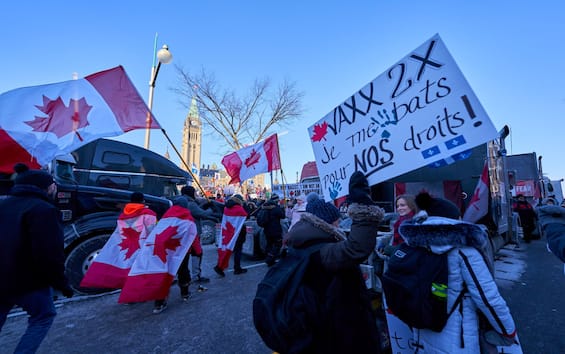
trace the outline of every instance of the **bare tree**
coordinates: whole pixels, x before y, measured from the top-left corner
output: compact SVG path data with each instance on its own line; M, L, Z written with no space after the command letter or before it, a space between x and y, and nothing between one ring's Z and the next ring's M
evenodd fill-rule
M275 128L287 125L295 118L299 117L303 112L302 103L303 93L298 91L294 82L284 81L273 93L271 89L271 83L269 79L256 79L248 94L239 97L234 90L222 88L213 74L209 74L203 68L198 75L193 75L178 66L176 68L179 82L177 87L172 90L180 96L180 103L188 108L193 97L198 102L200 117L204 125L211 128L213 134L222 137L229 147L234 150L239 150L246 144L253 144L262 140L275 131Z

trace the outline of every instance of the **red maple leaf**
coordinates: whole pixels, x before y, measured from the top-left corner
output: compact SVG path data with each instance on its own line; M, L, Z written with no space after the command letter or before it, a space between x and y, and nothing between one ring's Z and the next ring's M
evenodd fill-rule
M327 133L328 123L326 122L321 123L323 124L316 124L314 127L314 134L311 138L312 141L315 142L321 141L323 138L325 141L325 136Z
M39 110L47 115L46 117L35 116L34 120L24 122L32 127L34 131L43 132L52 132L59 138L89 125L87 117L93 106L88 105L84 97L78 100L70 99L68 108L59 96L56 100L51 100L47 97L43 95L43 106L35 105Z
M122 228L122 234L123 238L119 245L122 251L127 249L125 258L126 260L130 258L139 248L139 237L142 231L137 231L132 228Z
M244 162L247 168L248 167L249 168L251 166L259 162L259 161L261 154L254 149L253 148L250 154L245 160Z
M161 259L163 263L166 263L167 250L171 250L173 251L180 246L180 238L173 238L178 232L178 226L169 226L160 233L156 235L153 254L157 256Z
M222 240L227 242L222 242L222 243L226 244L224 243L230 242L227 240L231 240L235 232L235 229L233 225L228 221L227 220L225 227L226 228L222 228Z

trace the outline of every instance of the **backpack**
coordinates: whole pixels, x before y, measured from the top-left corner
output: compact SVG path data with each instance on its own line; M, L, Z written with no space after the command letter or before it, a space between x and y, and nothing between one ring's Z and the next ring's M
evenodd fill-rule
M322 247L325 243L317 243L306 248L300 249L289 247L285 257L271 267L257 287L256 295L253 301L253 321L257 331L267 346L276 352L283 353L289 352L290 348L300 347L305 348L310 344L312 337L306 322L310 312L315 305L314 294L310 294L306 286L302 286L302 281L310 263L311 255Z
M462 299L463 291L457 298L452 308L448 313L447 306L448 274L447 253L436 254L423 247L412 247L403 242L389 259L387 271L383 275L382 282L388 308L402 321L411 327L421 329L430 329L437 332L441 332L449 317Z
M257 216L257 225L264 228L265 227L266 227L270 219L270 212L267 210L262 208L258 211Z

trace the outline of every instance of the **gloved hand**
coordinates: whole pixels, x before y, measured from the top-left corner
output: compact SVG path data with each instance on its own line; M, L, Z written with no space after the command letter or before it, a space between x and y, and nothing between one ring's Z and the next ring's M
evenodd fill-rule
M69 286L68 285L61 289L62 294L67 298L72 298L74 294L74 293L73 289Z
M368 205L375 205L370 196L370 190L367 179L363 173L358 170L351 175L349 183L349 192L348 203L356 203Z

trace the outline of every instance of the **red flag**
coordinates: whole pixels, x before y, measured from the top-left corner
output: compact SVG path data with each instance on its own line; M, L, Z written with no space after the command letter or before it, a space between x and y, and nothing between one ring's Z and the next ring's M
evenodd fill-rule
M140 302L167 298L170 287L183 259L194 240L197 232L194 220L188 209L179 206L173 205L164 215L147 238L132 266L118 301L120 303Z
M138 209L136 213L128 215L122 213L118 219L116 228L96 258L87 271L80 284L81 287L107 288L122 288L132 265L145 241L147 237L155 225L156 221L156 214L148 208Z
M243 227L246 220L247 214L243 207L240 205L236 205L230 208L225 207L222 219L221 230L221 243L218 247L218 268L225 269L229 266L229 261L240 232Z
M489 189L489 181L488 168L487 163L485 163L480 179L478 182L472 197L466 210L463 216L463 220L468 222L475 223L488 213Z
M81 79L45 85L21 88L6 92L0 95L0 166L0 172L13 173L12 167L15 163L22 162L33 168L38 168L46 164L58 155L71 152L84 144L102 137L117 136L134 129L146 128L146 119L151 112L131 82L123 68L119 66L111 69L93 74ZM151 115L151 128L160 128L154 117Z
M223 157L222 163L225 167L228 174L231 177L230 184L234 184L253 177L258 174L276 170L281 168L277 135L273 134L262 142L246 147Z

